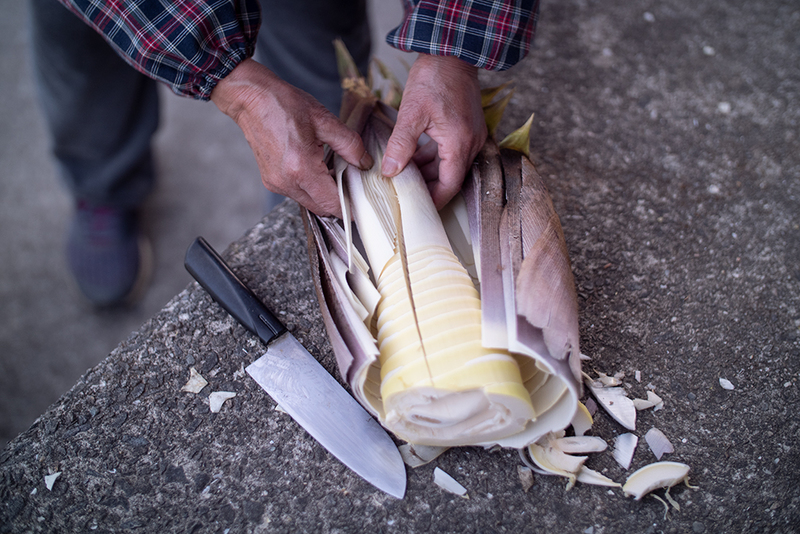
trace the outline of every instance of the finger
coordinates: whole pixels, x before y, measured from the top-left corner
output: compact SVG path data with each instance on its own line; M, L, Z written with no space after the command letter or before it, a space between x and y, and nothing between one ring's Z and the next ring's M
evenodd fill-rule
M439 178L437 181L428 183L432 198L438 210L445 205L456 195L461 188L469 162L456 161L443 159L440 164L439 169Z
M412 160L420 169L438 158L438 143L432 139L424 145L418 148L412 158Z
M310 176L302 180L297 183L299 193L308 197L308 201L303 196L304 203L297 199L300 203L316 214L322 216L332 215L341 218L342 214L340 201L338 193L338 189L335 181L323 165L321 170L320 168Z
M327 110L320 110L315 122L316 132L319 140L329 145L333 151L340 155L347 162L363 170L370 169L374 164L374 160L367 151L360 136L352 130Z
M392 177L398 174L409 163L417 148L417 140L427 127L427 121L420 113L409 111L401 105L395 127L388 141L381 165L381 171L384 176Z
M431 188L430 184L439 180L439 166L441 162L437 157L432 161L426 164L419 169L424 179L429 185Z

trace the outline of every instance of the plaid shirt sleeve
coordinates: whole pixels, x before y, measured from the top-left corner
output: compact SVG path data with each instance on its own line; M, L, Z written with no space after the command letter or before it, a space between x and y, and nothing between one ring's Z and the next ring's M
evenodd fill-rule
M170 85L175 93L207 101L217 82L228 74L243 60L253 55L260 21L260 8L258 0L59 0L95 28L133 66L145 74Z
M403 0L406 8L406 16L404 22L388 34L387 41L390 45L403 51L457 57L474 66L491 70L505 70L517 63L527 54L533 37L538 16L539 0Z

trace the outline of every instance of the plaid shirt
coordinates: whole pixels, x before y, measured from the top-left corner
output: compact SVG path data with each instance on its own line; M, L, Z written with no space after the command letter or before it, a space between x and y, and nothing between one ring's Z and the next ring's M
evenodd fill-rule
M259 0L60 0L102 34L130 64L147 75L170 85L176 93L207 101L215 85L245 59L253 55L260 21ZM526 55L534 31L538 10L538 0L403 0L406 6L405 21L388 35L387 42L398 49L436 55L456 56L475 66L495 70L507 69Z
M457 57L474 66L492 70L505 70L517 63L527 54L533 36L538 15L539 0L448 0L444 1L430 0L404 0L406 11L405 21L389 33L386 40L389 44L403 51Z

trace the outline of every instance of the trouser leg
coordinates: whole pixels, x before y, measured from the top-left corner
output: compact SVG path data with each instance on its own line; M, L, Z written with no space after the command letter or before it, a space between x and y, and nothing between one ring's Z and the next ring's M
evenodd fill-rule
M330 110L338 115L341 99L341 90L333 42L338 37L344 41L362 73L366 75L370 55L371 41L365 0L303 0L277 1L261 0L262 12L262 25L258 37L256 53L258 60L287 82L311 94Z
M122 209L139 207L154 185L154 169L151 150L151 139L158 126L158 99L156 83L131 67L89 26L54 0L31 0L31 15L34 65L41 106L51 134L53 151L59 171L76 199L94 205L104 205Z

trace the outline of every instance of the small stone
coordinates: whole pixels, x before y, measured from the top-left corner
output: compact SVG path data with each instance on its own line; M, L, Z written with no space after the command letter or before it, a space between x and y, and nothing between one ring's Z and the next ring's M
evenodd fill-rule
M703 53L708 56L714 56L716 52L714 48L706 44L703 48Z
M732 108L730 103L728 102L720 102L717 107L719 112L723 114L728 114L730 113Z
M645 12L643 15L644 20L651 23L654 22L655 22L655 17L652 13L648 12Z
M696 521L692 523L692 531L699 534L705 532L705 525L701 522Z
M695 394L690 392L687 395L688 400L693 401L697 398Z
M518 466L518 475L524 491L527 493L529 489L533 486L534 482L534 478L532 469L528 467L522 466Z

